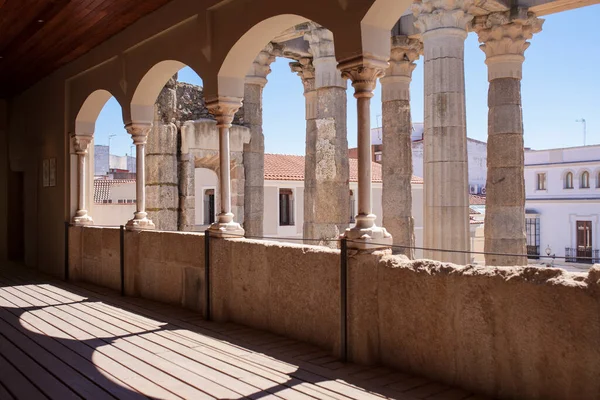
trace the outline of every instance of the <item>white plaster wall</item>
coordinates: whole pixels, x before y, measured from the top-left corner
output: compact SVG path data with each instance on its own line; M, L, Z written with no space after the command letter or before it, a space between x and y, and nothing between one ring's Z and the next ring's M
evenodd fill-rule
M303 181L279 181L265 180L264 203L264 210L263 231L265 236L280 237L302 238L303 234L303 217L304 195ZM279 226L279 189L292 189L294 196L294 225L286 226Z
M136 183L134 182L127 183L112 185L110 193L110 199L115 203L122 199L131 199L136 200Z
M543 254L547 246L550 246L552 252L558 256L565 256L565 247L576 247L576 221L592 221L592 239L593 249L600 249L600 198L596 201L577 201L573 200L559 201L537 200L527 200L526 207L529 210L534 210L539 215L540 221L540 241L541 251Z
M204 226L205 217L204 212L204 191L207 189L215 189L215 212L218 213L218 209L217 207L219 195L218 184L218 175L213 171L206 168L195 168L195 224L198 226Z
M91 215L94 221L94 225L112 226L125 225L128 220L132 219L136 210L136 204L94 204L94 214Z
M468 163L468 174L469 184L473 184L481 186L485 185L487 173L487 144L479 141L468 138L467 141ZM423 141L412 142L413 175L420 177L424 177L423 168Z

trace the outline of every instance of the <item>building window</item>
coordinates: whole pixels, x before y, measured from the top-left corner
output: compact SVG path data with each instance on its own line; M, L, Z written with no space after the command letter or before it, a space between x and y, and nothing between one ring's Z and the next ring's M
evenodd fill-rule
M205 189L204 192L204 225L209 225L215 222L215 193L214 189Z
M349 202L350 202L349 206L349 210L350 214L349 223L355 223L355 203L354 192L351 190L350 189L349 196Z
M537 190L546 190L546 174L544 173L538 173L537 176Z
M289 226L294 225L294 217L293 219L294 212L294 208L293 189L279 189L279 226Z
M565 176L565 186L564 184L565 189L573 189L573 174L572 172L568 172Z
M583 172L582 173L580 179L580 188L590 188L589 176L589 172L585 171Z
M533 259L539 259L540 251L540 219L536 217L534 218L526 218L526 230L527 250L528 258Z

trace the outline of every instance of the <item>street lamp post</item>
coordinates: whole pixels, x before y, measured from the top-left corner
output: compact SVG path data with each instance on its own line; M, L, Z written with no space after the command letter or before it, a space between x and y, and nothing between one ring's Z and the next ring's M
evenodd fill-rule
M581 122L583 126L583 145L586 146L586 120L583 118L576 120L576 122Z

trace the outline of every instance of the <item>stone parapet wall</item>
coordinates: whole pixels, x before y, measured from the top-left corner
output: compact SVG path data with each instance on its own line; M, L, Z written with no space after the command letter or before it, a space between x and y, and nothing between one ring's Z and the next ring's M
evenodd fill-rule
M379 363L497 398L566 399L595 399L600 397L600 381L597 377L600 365L600 266L596 266L587 274L571 274L559 269L528 267L490 267L460 266L425 260L410 261L403 257L381 253L348 255L348 339L350 360L361 363ZM339 354L340 316L340 251L319 247L241 239L227 240L211 238L210 255L212 314L215 320L241 323L319 345L335 354ZM125 232L125 274L127 294L180 305L195 310L204 310L204 234L149 231L145 232ZM70 232L70 252L71 278L114 288L118 287L119 255L118 229L71 227Z

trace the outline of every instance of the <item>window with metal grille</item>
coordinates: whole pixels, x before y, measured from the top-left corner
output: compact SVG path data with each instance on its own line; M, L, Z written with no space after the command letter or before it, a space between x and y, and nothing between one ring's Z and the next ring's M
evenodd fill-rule
M527 250L528 258L536 259L539 258L540 252L540 219L536 217L537 218L526 218L526 230Z
M279 189L279 226L287 226L294 225L294 206L293 189Z

